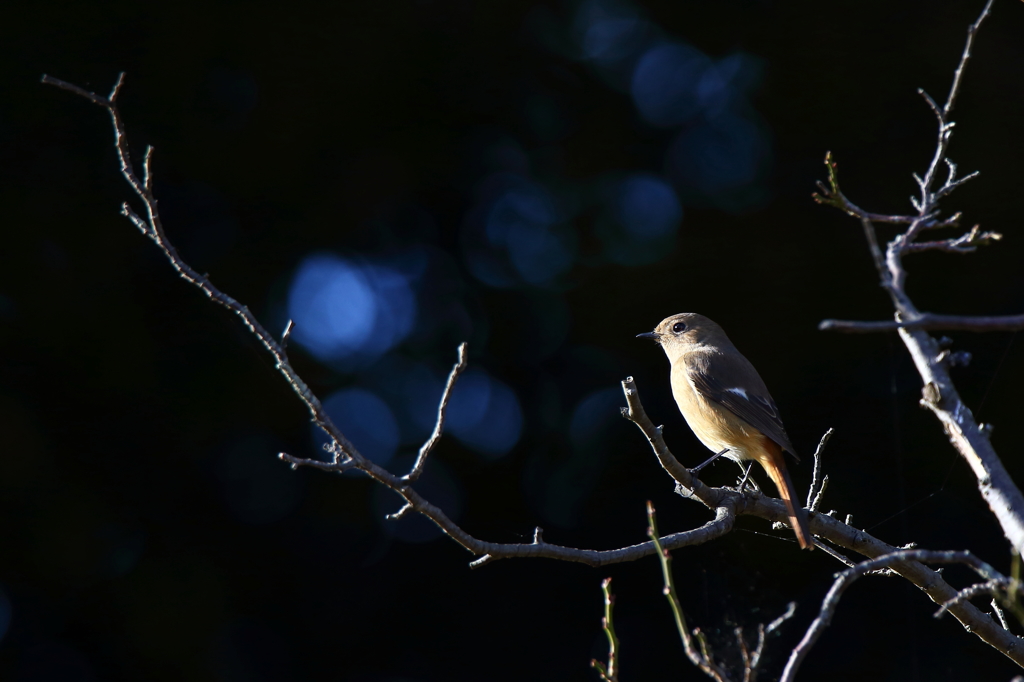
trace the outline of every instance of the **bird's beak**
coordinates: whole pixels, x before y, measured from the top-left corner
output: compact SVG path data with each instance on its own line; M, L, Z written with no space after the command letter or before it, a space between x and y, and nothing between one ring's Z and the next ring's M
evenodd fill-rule
M637 335L636 338L643 338L650 339L657 342L660 342L660 334L656 332L648 332L642 333Z

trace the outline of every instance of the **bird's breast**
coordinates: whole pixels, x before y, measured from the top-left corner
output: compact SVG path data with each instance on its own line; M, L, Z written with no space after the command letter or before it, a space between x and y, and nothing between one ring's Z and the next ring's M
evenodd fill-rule
M714 452L729 449L725 456L735 460L758 459L763 446L762 440L766 438L761 432L747 423L723 406L707 399L696 389L688 377L685 364L680 360L672 366L671 381L673 395L680 410L690 428L705 447Z

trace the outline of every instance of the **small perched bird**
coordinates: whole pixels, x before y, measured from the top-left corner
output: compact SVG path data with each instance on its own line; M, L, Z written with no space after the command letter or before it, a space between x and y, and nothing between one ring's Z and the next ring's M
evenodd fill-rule
M671 363L671 384L674 398L686 421L699 440L716 455L701 467L721 455L741 463L750 460L758 461L772 480L786 505L790 521L801 548L813 549L812 535L809 530L806 512L799 503L796 491L786 468L783 451L787 451L799 460L783 426L775 403L753 365L738 351L718 324L699 314L681 313L664 319L652 332L638 334L639 338L650 338L661 345Z

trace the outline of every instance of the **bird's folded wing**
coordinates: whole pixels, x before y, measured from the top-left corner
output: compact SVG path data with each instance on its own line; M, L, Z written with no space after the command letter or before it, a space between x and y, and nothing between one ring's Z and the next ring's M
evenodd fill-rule
M797 455L786 433L776 405L753 366L741 354L704 354L699 358L687 363L688 378L696 390L707 399L721 405L768 437L799 460Z

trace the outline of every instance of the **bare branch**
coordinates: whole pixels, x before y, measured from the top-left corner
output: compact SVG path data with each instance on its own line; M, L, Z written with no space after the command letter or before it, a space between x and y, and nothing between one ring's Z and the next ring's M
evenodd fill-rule
M868 220L868 221L895 224L910 224L919 219L918 216L885 215L867 212L850 201L840 190L838 180L838 164L834 161L830 151L825 155L825 163L828 171L829 185L819 182L816 184L821 192L812 194L812 198L818 203L835 207L840 209L852 216Z
M854 562L825 543L815 539L815 546L822 550L845 565L850 567L855 566Z
M796 602L790 602L785 612L773 621L766 628L763 624L758 626L758 642L754 651L749 660L749 664L745 666L744 675L744 682L755 682L763 653L767 635L771 635L780 628L783 623L793 617L796 611Z
M992 606L994 612L1003 628L1009 630L1008 624L1003 611L1000 607L996 599L994 597L989 604Z
M662 547L658 539L658 533L654 508L652 503L648 500L647 504L648 524L648 534L655 546L662 570L664 585L663 591L669 602L685 653L692 663L717 682L728 682L729 678L725 671L715 662L707 647L706 640L695 631L700 647L699 653L695 647L676 593L674 582L671 570L671 556L668 550Z
M122 72L119 76L110 96L106 97L99 96L80 87L45 74L41 78L41 83L52 85L85 98L98 105L104 107L108 107L112 104L123 81L124 73Z
M931 96L923 89L919 88L918 93L923 97L930 108L939 120L941 122L943 118L943 114L941 109ZM921 184L920 178L918 180L919 184Z
M817 511L820 501L820 497L824 490L824 484L822 480L822 475L821 456L825 447L835 431L830 427L823 435L814 453L813 458L814 464L811 484L808 491L807 502L805 506L811 511Z
M950 330L980 332L1007 331L1016 331L1024 329L1024 315L990 316L974 316L946 315L930 313L922 313L917 316L903 321L872 321L868 322L830 319L823 320L817 327L822 331L835 331L847 333L871 333L895 331L902 329L933 330Z
M458 361L453 367L449 375L439 403L436 422L432 434L420 449L416 460L410 472L401 478L405 481L412 482L417 480L422 473L427 457L439 441L442 435L447 409L453 389L458 378L467 366L467 343L463 342L458 348Z
M675 481L692 495L711 507L715 506L706 493L710 489L690 473L688 469L680 464L668 448L663 438L661 427L656 427L646 414L640 401L633 377L627 377L622 384L628 407L621 408L623 416L637 425L647 438L655 454L663 468Z
M413 507L408 503L406 503L396 512L387 515L386 518L388 520L399 520L403 518L411 511L413 511Z
M975 225L970 231L956 238L935 241L907 243L902 248L903 254L935 250L960 254L966 254L975 252L977 247L988 245L992 242L1002 240L1002 234L995 232L982 232L979 225Z
M965 68L972 55L972 49L975 36L979 28L990 12L994 0L988 0L977 19L968 29L965 45L944 106L940 110L938 106L923 90L919 90L937 117L938 127L938 134L935 152L924 178L919 183L922 197L914 204L922 216L933 211L936 202L970 179L976 176L976 172L955 181L955 166L951 166L951 172L945 184L937 192L932 192L931 188L934 183L938 168L946 159L946 154L954 125L949 119L959 93ZM903 241L904 245L913 242L919 229L912 224Z
M831 621L840 598L847 588L860 577L870 572L889 567L899 572L899 566L908 562L953 563L962 563L971 567L983 577L991 580L1002 577L996 570L969 552L961 551L898 550L861 563L838 574L836 580L824 599L819 614L809 627L802 640L792 652L779 682L792 682L799 667L821 634ZM1024 640L1015 637L1014 650L1024 649Z
M591 666L598 670L599 675L604 682L618 682L618 661L619 641L614 629L613 616L614 596L610 591L611 578L606 578L602 583L602 590L604 597L604 616L602 620L602 628L609 642L608 662L606 666L595 659L591 660Z
M960 62L955 72L953 81L943 111L943 116L948 117L954 107L959 91L962 80L962 76L967 63L972 56L971 52L975 36L982 23L990 13L993 4L993 0L988 0L981 13L973 24L969 27L966 41L964 49L962 53Z
M787 620L791 618L795 615L796 607L796 602L790 602L787 607L787 611L785 612L767 626L766 630L766 634L771 634L780 627Z
M73 92L106 109L111 116L115 135L115 145L122 175L145 206L147 217L144 221L125 203L123 211L133 224L156 243L172 266L184 280L200 289L208 298L235 313L275 359L276 367L285 377L292 389L306 405L314 422L362 469L375 478L391 475L367 459L348 441L327 415L318 399L291 366L282 347L246 307L214 286L206 276L196 271L183 260L165 234L152 190L150 166L151 152L147 150L145 182L139 181L131 162L124 127L115 99L125 78L122 72L108 99L50 76L44 76L42 82Z
M942 604L938 611L934 615L935 618L939 618L947 612L950 607L975 597L981 594L986 594L997 595L999 591L1006 588L1009 582L1007 578L994 579L972 585L962 590L952 599Z
M477 568L499 559L512 558L547 558L580 563L595 567L637 560L655 553L656 549L652 541L612 550L579 549L549 543L543 540L542 531L536 530L533 543L496 543L477 539L462 529L439 508L429 502L407 483L388 473L389 478L379 482L403 497L406 504L400 512L403 516L413 510L428 518L456 542L479 558L470 563L471 568ZM716 508L714 519L693 530L669 534L659 540L663 546L672 549L704 543L724 535L732 530L736 515L729 500L726 505ZM351 462L329 462L297 458L282 452L278 457L294 466L308 466L325 471L338 473L360 467Z
M283 331L280 342L282 349L286 350L289 339L292 332L294 328L294 323L292 319L289 319L286 324L285 328Z

